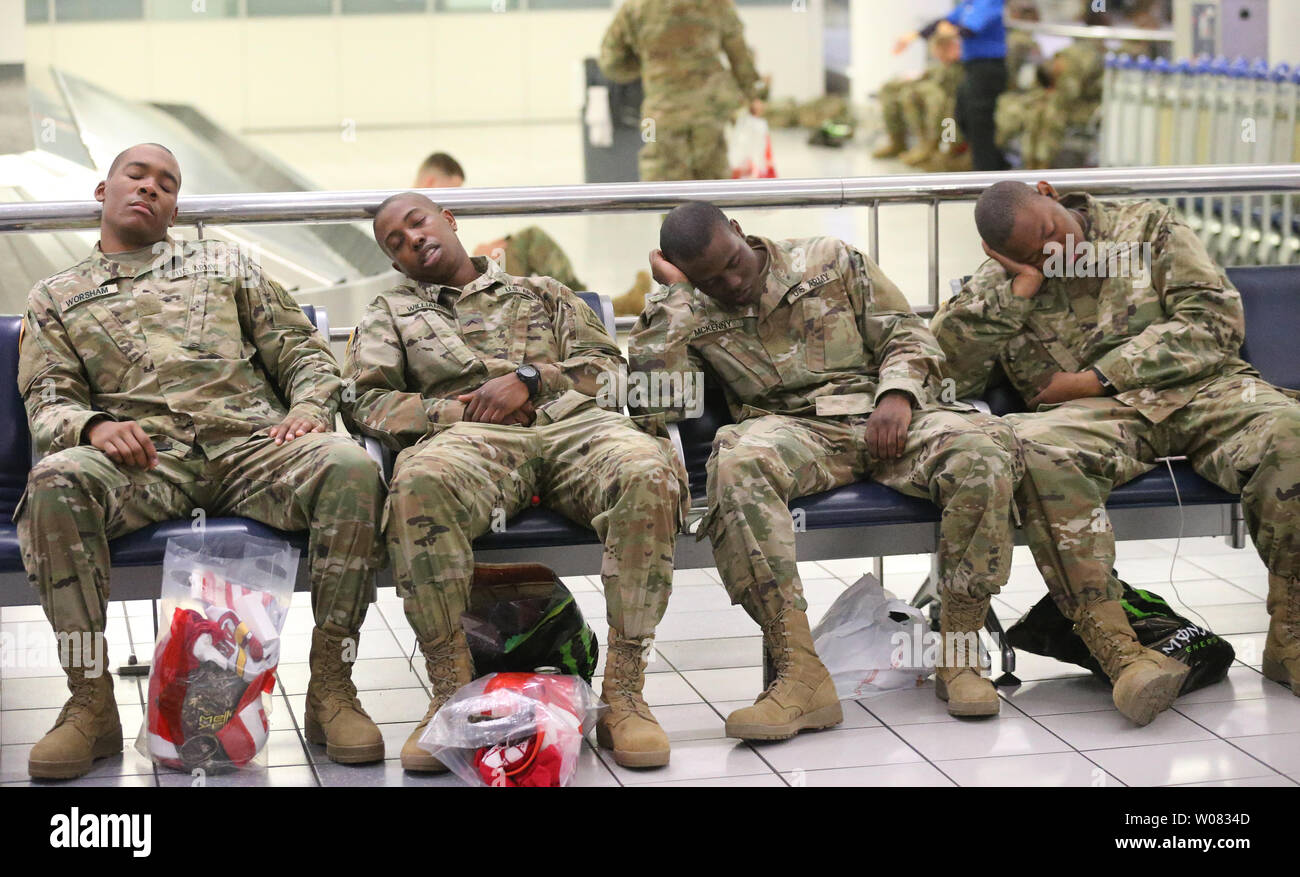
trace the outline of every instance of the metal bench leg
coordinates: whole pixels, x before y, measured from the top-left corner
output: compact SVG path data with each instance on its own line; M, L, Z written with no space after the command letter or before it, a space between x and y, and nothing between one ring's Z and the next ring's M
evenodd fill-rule
M1001 664L1003 672L993 683L996 687L1012 687L1020 685L1021 681L1014 674L1016 663L1015 650L1006 641L1005 634L1000 621L991 606L986 615L985 627L1001 651Z
M1242 505L1238 502L1231 505L1231 512L1230 533L1224 538L1230 546L1236 549L1244 549L1248 542L1248 537Z
M132 651L128 658L127 663L119 666L118 674L122 677L129 677L148 676L150 672L151 662L140 662L135 653L136 649L134 641L130 634L130 625L128 620L127 629ZM151 619L154 636L153 642L157 643L158 629L158 614L157 599L152 599L151 604L152 609Z

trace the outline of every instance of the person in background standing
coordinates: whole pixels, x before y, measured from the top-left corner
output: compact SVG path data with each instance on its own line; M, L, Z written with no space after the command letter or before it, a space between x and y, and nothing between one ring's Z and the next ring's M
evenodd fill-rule
M966 72L966 77L958 93L955 121L971 145L974 169L984 171L1008 169L1009 164L995 142L994 114L998 97L1007 87L1006 50L1006 35L1003 19L1004 0L963 0L951 14L932 23L922 30L912 32L899 39L894 48L894 54L900 54L919 37L929 38L932 33L958 33L962 38L962 62Z

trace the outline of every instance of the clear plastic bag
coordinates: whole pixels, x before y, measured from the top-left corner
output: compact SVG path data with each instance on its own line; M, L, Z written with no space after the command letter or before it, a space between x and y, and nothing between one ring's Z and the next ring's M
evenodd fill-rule
M592 688L580 677L547 673L490 673L463 686L438 710L418 742L465 782L477 786L558 787L568 785L575 774L584 736L593 726L600 709L604 708Z
M773 160L769 125L764 118L754 116L742 111L727 132L728 157L732 178L773 178L777 176Z
M279 657L280 634L288 613L300 552L284 541L250 537L206 536L197 532L169 539L164 560L160 604L159 632L151 666L145 716L134 747L157 764L180 770L213 772L265 766L264 746L269 732L270 698Z
M859 699L895 689L916 687L935 671L934 649L927 647L929 628L922 611L894 597L871 575L864 575L837 598L812 632L816 652L831 674L840 699Z

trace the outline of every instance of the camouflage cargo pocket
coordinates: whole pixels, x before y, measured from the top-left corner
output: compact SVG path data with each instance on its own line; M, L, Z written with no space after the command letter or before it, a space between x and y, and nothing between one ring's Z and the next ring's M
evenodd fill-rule
M810 371L817 372L835 371L861 366L864 362L864 344L855 322L852 310L848 308L847 301L842 303L820 295L807 295L802 300L807 366Z

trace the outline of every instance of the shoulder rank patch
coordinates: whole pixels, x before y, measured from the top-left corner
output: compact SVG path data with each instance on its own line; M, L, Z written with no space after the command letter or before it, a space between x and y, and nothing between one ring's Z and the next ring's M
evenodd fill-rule
M116 294L119 290L116 284L108 284L95 288L86 290L71 297L64 302L62 308L62 313L66 313L77 306L93 299Z
M692 331L690 338L691 340L706 335L718 333L742 326L744 321L740 318L730 319L711 322Z

